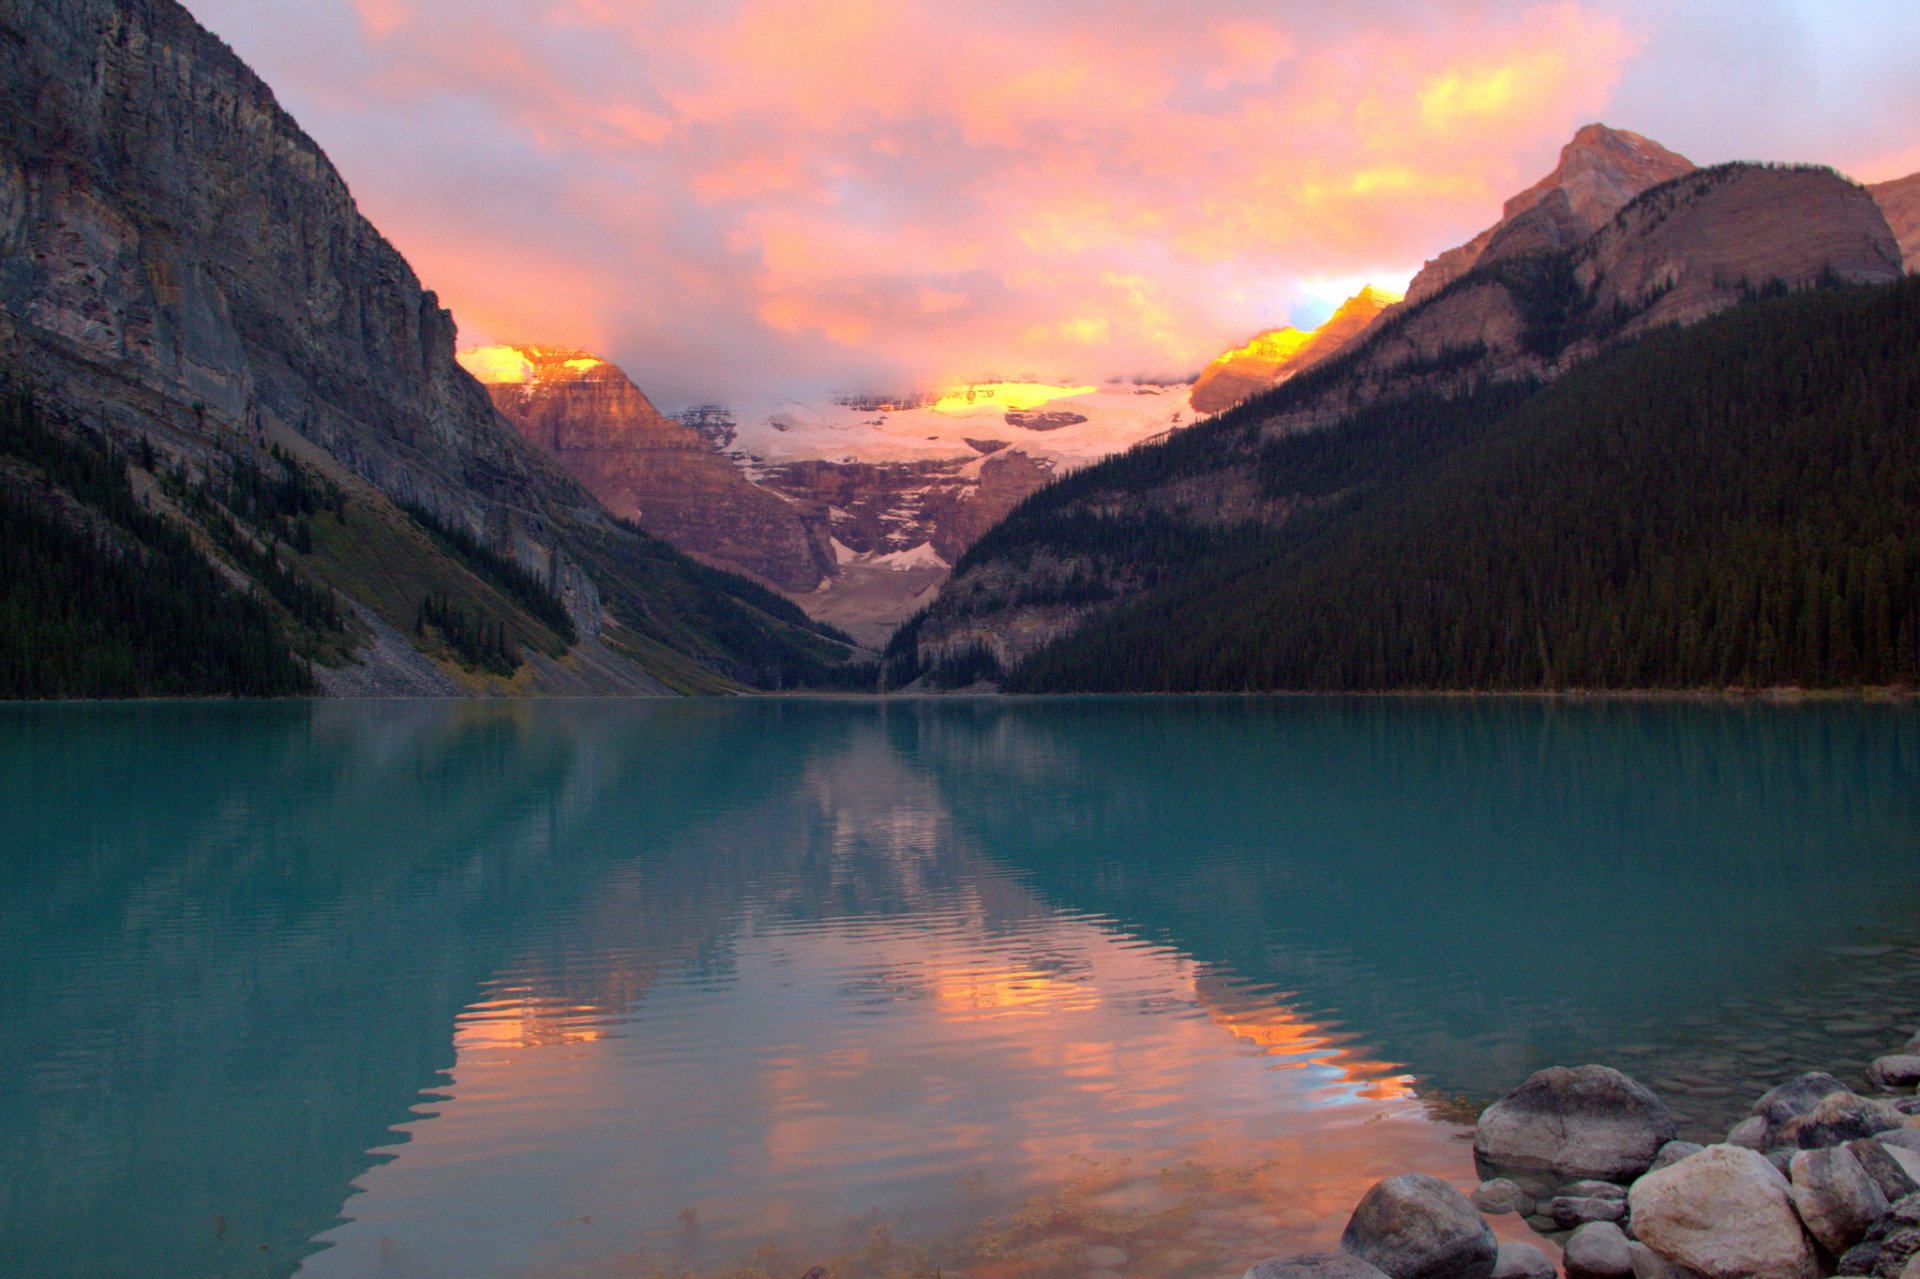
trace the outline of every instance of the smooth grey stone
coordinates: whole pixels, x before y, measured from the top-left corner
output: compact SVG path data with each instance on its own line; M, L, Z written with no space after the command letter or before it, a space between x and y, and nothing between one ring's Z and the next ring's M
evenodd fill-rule
M1665 1167L1669 1167L1683 1159L1702 1152L1704 1147L1697 1143L1682 1141L1672 1141L1662 1147L1649 1171L1657 1171Z
M1845 1085L1832 1075L1822 1072L1814 1072L1799 1076L1767 1092L1754 1105L1752 1114L1763 1119L1771 1132L1809 1112L1825 1097L1834 1093L1848 1091Z
M1740 1147L1717 1145L1659 1172L1642 1177L1630 1190L1631 1217L1637 1238L1663 1258L1717 1279L1751 1275L1752 1279L1816 1279L1816 1255L1793 1206L1789 1183L1763 1156Z
M1243 1279L1392 1279L1381 1271L1359 1258L1343 1252L1323 1252L1289 1257L1270 1258L1257 1263L1246 1271Z
M1383 1180L1371 1188L1356 1208L1341 1238L1341 1248L1398 1279L1490 1279L1498 1248L1493 1232L1468 1200L1449 1184L1426 1174L1408 1174Z
M1677 1127L1666 1105L1648 1089L1614 1069L1592 1065L1573 1068L1557 1067L1539 1072L1481 1115L1475 1131L1475 1160L1490 1174L1510 1170L1551 1173L1562 1178L1628 1182L1646 1171L1662 1146L1676 1137Z
M1553 1263L1537 1248L1528 1243L1508 1243L1499 1246L1491 1279L1559 1279Z
M1867 1072L1868 1081L1878 1087L1890 1090L1913 1087L1920 1084L1920 1054L1904 1053L1879 1058L1870 1065Z
M1478 1210L1489 1215L1502 1215L1520 1212L1523 1205L1530 1202L1517 1184L1507 1178L1495 1178L1482 1183L1469 1198Z
M1763 1117L1756 1115L1741 1121L1730 1130L1727 1139L1728 1144L1755 1150L1764 1150L1767 1143L1768 1123Z
M1565 1244L1565 1265L1568 1279L1630 1279L1634 1274L1629 1242L1617 1226L1610 1222L1592 1222L1576 1229Z
M1627 1197L1627 1188L1617 1183L1606 1181L1588 1179L1570 1183L1561 1188L1557 1197L1574 1197L1595 1198L1625 1202Z
M1849 1142L1843 1148L1854 1156L1888 1201L1889 1205L1907 1195L1920 1192L1920 1154L1896 1147L1897 1156L1877 1139L1867 1138Z
M1864 1238L1869 1228L1891 1211L1888 1199L1854 1154L1843 1147L1800 1151L1791 1162L1792 1196L1796 1210L1810 1233L1831 1255L1840 1256Z
M1888 1103L1865 1098L1849 1092L1828 1095L1809 1111L1785 1124L1775 1132L1773 1144L1779 1146L1797 1146L1803 1149L1827 1148L1905 1126L1906 1117Z
M1623 1199L1605 1199L1585 1197L1560 1197L1553 1200L1546 1206L1545 1213L1562 1230L1573 1230L1586 1224L1595 1222L1618 1223L1626 1216L1626 1205Z
M1874 1134L1874 1139L1889 1147L1896 1147L1920 1153L1920 1128L1902 1128Z
M1702 1279L1695 1272L1662 1257L1644 1244L1636 1241L1630 1241L1628 1246L1635 1279Z

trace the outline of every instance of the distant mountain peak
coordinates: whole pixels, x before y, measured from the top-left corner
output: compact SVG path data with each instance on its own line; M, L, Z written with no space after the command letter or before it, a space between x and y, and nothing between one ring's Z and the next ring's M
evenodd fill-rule
M1380 313L1401 300L1399 294L1368 285L1343 303L1322 326L1310 332L1288 327L1262 332L1245 345L1219 355L1197 379L1189 400L1196 413L1217 413L1275 386L1338 353L1373 322Z

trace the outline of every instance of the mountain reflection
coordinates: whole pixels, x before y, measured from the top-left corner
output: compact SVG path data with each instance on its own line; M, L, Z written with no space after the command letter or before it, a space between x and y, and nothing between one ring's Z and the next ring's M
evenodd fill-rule
M1495 1093L1546 1060L1643 1054L1646 1071L1701 1071L1700 1048L1755 990L1816 1003L1853 978L1823 948L1864 934L1891 947L1877 975L1905 977L1920 855L1915 718L1877 710L1327 702L759 703L24 708L0 715L5 816L0 974L12 994L0 1136L16 1163L0 1236L30 1274L588 1274L779 1267L834 1256L847 1277L936 1264L982 1279L1074 1271L1094 1221L1161 1273L1202 1279L1283 1246L1328 1242L1368 1180L1414 1166L1464 1177L1459 1147L1419 1098ZM1687 1101L1706 1117L1748 1063ZM1044 1230L1016 1209L1052 1195Z

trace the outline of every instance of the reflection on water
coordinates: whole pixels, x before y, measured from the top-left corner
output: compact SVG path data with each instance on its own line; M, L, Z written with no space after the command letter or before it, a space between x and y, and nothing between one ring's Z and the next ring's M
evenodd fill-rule
M1611 1060L1661 1080L1689 1125L1722 1125L1748 1084L1800 1063L1849 1068L1904 1036L1920 974L1913 908L1920 893L1920 734L1912 713L1881 709L1387 702L1049 702L28 707L0 714L0 978L10 995L0 1139L13 1173L0 1197L0 1247L37 1275L576 1275L799 1270L831 1257L840 1276L1234 1275L1266 1252L1331 1242L1366 1183L1409 1167L1469 1178L1455 1116L1550 1061Z

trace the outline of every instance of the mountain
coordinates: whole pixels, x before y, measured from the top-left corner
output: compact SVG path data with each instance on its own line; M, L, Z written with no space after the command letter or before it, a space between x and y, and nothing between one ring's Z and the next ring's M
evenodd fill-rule
M1222 415L1156 445L1083 470L1035 495L968 552L935 602L897 635L888 648L895 680L933 671L947 681L1016 668L1088 625L1089 642L1132 601L1209 572L1357 488L1355 478L1294 486L1273 481L1273 448L1298 436L1337 462L1327 431L1368 419L1412 457L1444 423L1443 406L1548 383L1673 324L1692 324L1760 296L1830 284L1885 284L1902 278L1900 249L1871 195L1827 169L1734 165L1688 173L1647 189L1576 245L1504 255L1484 246L1472 270L1384 315L1345 352ZM1194 628L1207 621L1205 601L1188 597Z
M1543 389L1521 383L1366 411L1330 430L1269 441L1261 450L1260 483L1301 505L1296 520L1222 551L1015 668L1010 686L1019 691L1833 688L1920 684L1920 364L1920 277L1899 284L1818 290L1755 301L1690 328L1668 328L1609 352Z
M620 368L585 351L531 346L493 346L462 351L459 361L486 387L496 408L524 437L552 457L614 514L628 519L687 554L745 572L795 595L813 590L835 569L824 505L789 501L753 484L705 438L679 421L664 417Z
M1920 272L1920 173L1908 177L1869 188L1887 219L1901 247L1907 270Z
M1537 183L1506 202L1501 219L1465 245L1447 251L1426 263L1408 287L1406 303L1412 305L1434 296L1482 264L1541 250L1566 250L1580 243L1646 190L1694 171L1694 163L1642 136L1596 123L1583 127L1563 149L1556 169Z
M0 461L15 501L32 506L32 519L72 531L121 502L116 485L96 486L94 505L58 485L54 472L85 474L95 458L122 469L127 492L201 549L234 594L257 599L312 682L331 692L482 692L694 690L832 680L848 650L771 593L693 562L613 516L501 419L484 390L454 361L455 325L397 251L361 216L342 177L249 69L173 0L0 0L0 380L29 403L18 450ZM168 538L112 517L132 539L109 551L95 538L74 571L102 575L114 556L152 554ZM200 691L239 691L217 680Z
M1245 346L1224 353L1209 364L1197 380L1189 397L1196 414L1223 412L1251 396L1267 390L1338 354L1369 328L1387 308L1402 300L1398 295L1368 287L1343 303L1325 323L1310 333L1288 327L1259 334Z

